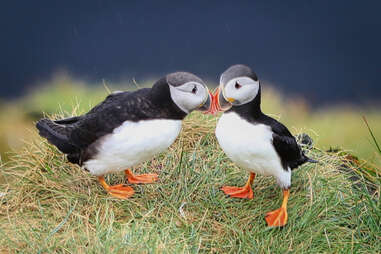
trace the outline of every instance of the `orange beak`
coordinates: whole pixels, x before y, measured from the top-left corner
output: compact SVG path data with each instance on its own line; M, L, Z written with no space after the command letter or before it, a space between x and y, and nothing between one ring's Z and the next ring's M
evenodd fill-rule
M218 97L219 99L219 87L217 87L214 92L215 93L211 93L209 90L210 97L211 95L212 100L210 108L205 114L210 114L215 115L222 110L219 104Z

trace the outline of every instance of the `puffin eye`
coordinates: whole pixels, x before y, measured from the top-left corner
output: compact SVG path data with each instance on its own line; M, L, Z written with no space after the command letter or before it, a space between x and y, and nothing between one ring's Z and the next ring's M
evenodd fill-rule
M193 89L192 88L192 93L195 94L196 94L197 90L197 87L195 85Z
M242 87L238 82L237 83L236 81L235 88L238 89Z

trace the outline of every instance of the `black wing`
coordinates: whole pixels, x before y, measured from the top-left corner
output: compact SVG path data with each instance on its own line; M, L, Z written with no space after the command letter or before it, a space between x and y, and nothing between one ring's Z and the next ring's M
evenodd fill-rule
M96 106L83 116L81 120L77 122L70 136L70 142L81 149L87 148L91 144L99 138L107 134L112 133L114 129L122 124L126 120L136 121L145 118L142 116L144 113L144 108L148 107L146 100L147 91L144 88L135 92L122 92L109 95L104 101Z
M111 94L102 102L93 108L87 113L83 115L81 120L76 123L75 126L70 135L70 142L79 148L83 149L87 147L99 138L112 132L113 130L131 117L128 111L131 111L126 106L134 100L134 96L129 96L140 91L134 92L122 92Z
M273 143L274 147L280 158L283 166L285 170L289 167L293 169L306 162L308 159L303 153L295 138L285 126L272 118L268 117L268 122L269 122L273 132Z
M103 110L109 106L116 104L118 104L118 101L122 100L120 99L122 98L132 93L132 92L125 91L125 92L118 91L110 94L105 98L106 99L91 109L87 114L95 113Z
M123 93L118 93L107 96L105 100L90 110L87 114L53 121L45 118L38 121L36 125L41 136L47 138L49 142L56 146L61 151L67 154L78 153L80 149L86 147L97 139L97 138L106 133L112 131L112 126L116 125L119 121L115 121L115 110L124 96L128 96L129 92L125 92ZM109 125L106 129L104 127L104 123L99 124L99 120L95 115L100 114L100 119L104 118ZM103 127L104 131L100 131Z
M127 106L131 101L130 92L119 92L111 94L105 98L105 100L90 110L87 114L53 121L49 119L42 119L37 122L36 126L38 129L41 136L46 138L49 142L54 145L62 152L66 154L69 161L73 163L81 164L82 158L88 147L91 144L100 137L112 132L114 128L121 124L123 121L128 120L129 116L133 116L133 114L129 114L126 109L118 117L118 112Z

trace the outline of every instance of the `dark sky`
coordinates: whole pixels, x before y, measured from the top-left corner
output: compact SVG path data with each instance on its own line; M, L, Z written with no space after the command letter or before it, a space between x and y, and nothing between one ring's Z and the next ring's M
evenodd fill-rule
M1 78L0 97L15 96L23 93L25 87L30 87L40 80L47 79L58 69L65 69L74 75L94 81L117 81L122 78L142 80L177 70L187 70L204 78L217 81L219 74L231 64L242 63L250 65L257 73L260 79L271 81L285 92L300 94L315 103L326 102L349 102L362 103L371 99L377 101L381 94L379 78L381 71L381 17L381 1L203 1L104 1L100 0L54 1L15 1L1 1L0 12L0 26L2 35L0 41L0 72Z

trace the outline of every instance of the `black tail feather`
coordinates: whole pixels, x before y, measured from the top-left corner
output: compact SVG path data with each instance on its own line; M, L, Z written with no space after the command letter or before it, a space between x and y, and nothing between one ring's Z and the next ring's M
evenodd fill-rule
M314 143L313 139L307 134L306 133L302 133L295 136L295 137L299 145L301 145L309 149L311 149L313 147Z
M76 147L69 142L70 130L64 126L58 124L49 119L42 119L37 122L36 126L39 131L39 135L47 139L50 143L54 145L62 152L67 154L71 153L75 153L79 151Z
M302 148L304 148L304 150L309 150L313 148L314 141L313 140L309 135L305 133L302 133L298 135L297 134L296 138L299 145L302 150L301 149L302 156L303 160L302 158L301 164L308 162L311 163L319 163L319 161L312 159L306 156Z

